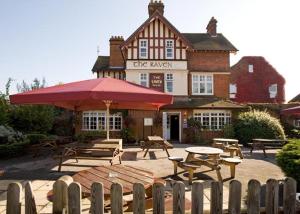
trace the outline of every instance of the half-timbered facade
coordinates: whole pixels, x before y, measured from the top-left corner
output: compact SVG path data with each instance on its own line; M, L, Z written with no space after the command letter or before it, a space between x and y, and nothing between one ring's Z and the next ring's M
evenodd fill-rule
M130 36L125 40L119 36L110 38L110 56L99 56L92 70L96 73L98 78L105 77L119 78L157 90L174 95L174 104L164 107L160 110L162 119L162 123L154 124L149 128L145 122L147 118L155 122L157 114L153 112L129 110L129 115L135 119L135 138L141 139L148 135L153 134L162 135L164 138L176 141L184 141L187 127L187 122L188 118L192 117L200 121L203 127L203 132L204 138L209 138L216 135L220 135L225 125L231 122L232 112L235 108L240 110L241 106L229 101L230 61L230 54L238 51L223 35L217 32L217 20L213 17L209 22L207 26L207 32L203 33L183 33L178 31L164 16L164 4L160 1L151 1L148 6L149 18Z

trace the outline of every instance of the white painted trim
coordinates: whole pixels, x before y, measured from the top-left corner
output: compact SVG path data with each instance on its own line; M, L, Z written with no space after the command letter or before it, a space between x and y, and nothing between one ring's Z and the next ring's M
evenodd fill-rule
M181 112L171 112L165 111L162 113L166 113L166 116L168 116L168 114L173 115L179 115L179 142L182 142L182 131L183 133L182 126L182 122L181 118L182 120ZM163 136L164 134L164 126L162 126Z

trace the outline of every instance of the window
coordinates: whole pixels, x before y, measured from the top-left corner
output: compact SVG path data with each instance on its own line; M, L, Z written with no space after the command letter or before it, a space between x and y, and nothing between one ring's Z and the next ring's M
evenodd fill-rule
M276 98L277 94L277 84L274 84L270 86L269 89L270 98Z
M222 130L226 124L231 124L231 113L229 112L197 112L195 113L194 114L194 119L195 119L201 122L202 126L203 129L212 130Z
M213 76L211 75L193 74L192 77L192 94L195 95L213 95Z
M148 58L148 40L140 40L139 43L139 58L145 59Z
M140 76L140 85L145 86L143 87L148 87L148 82L149 84L148 78L148 74L144 73L141 73Z
M229 90L230 92L230 98L236 98L237 88L236 84L230 84Z
M250 65L249 63L248 68L249 73L253 73L254 71L254 67L251 63Z
M173 74L166 74L165 81L166 88L166 92L171 93L173 92Z
M106 112L98 111L90 111L88 112L83 112L83 122L82 129L88 131L102 131L106 130ZM122 128L122 117L121 113L115 113L117 114L110 115L109 123L110 127L110 130L115 131L120 131Z
M172 40L166 40L165 48L166 56L167 59L173 59L174 57L174 41Z
M300 128L300 119L295 119L294 122L294 126L298 128Z

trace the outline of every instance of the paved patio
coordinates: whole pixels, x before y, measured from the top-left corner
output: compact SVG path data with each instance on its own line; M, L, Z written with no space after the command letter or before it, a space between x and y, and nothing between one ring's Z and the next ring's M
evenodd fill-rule
M67 174L71 175L77 172L94 166L103 165L107 165L109 161L91 160L79 160L79 164L72 160L66 161L74 166L62 166L62 172L57 172L57 165L58 161L53 159L50 154L46 152L37 158L33 158L29 155L19 158L1 161L0 166L0 170L4 171L3 175L0 174L0 213L5 213L6 197L6 190L9 183L18 181L24 185L28 180L32 181L33 188L35 195L39 213L51 213L52 209L51 203L46 198L47 192L51 189L54 182L61 176ZM244 149L243 151L245 158L241 164L237 166L236 173L236 179L242 183L242 195L246 195L247 182L251 179L257 179L263 184L268 178L284 179L284 175L276 164L275 157L276 150L267 150L268 158L264 158L262 152L256 150L251 157L248 150ZM186 173L181 173L176 177L172 177L173 171L173 164L168 160L165 152L161 150L152 150L144 159L142 150L138 148L124 148L123 165L130 165L144 168L154 173L156 177L171 178L184 181L187 187L186 196L187 201L191 199L191 195L188 183L188 178ZM199 180L203 181L205 186L204 196L205 209L209 209L210 191L209 187L211 181L217 179L215 171L208 171L208 168L204 167L197 171L195 180ZM227 208L228 190L230 180L226 180L230 175L229 167L223 165L221 171L224 180L225 178L223 193L224 197L224 208ZM175 145L175 149L169 150L171 156L177 156L186 157L187 154L183 148L196 145L188 145ZM88 213L88 209L90 204L89 200L85 199L82 204L85 213Z

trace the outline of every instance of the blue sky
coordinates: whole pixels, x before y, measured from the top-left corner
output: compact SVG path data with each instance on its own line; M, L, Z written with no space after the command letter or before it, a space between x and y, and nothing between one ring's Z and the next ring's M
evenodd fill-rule
M30 82L35 78L45 78L48 85L85 79L93 78L91 70L97 56L97 46L100 46L100 55L107 55L109 51L109 38L113 35L121 35L127 38L148 17L147 6L150 0L31 0L0 0L0 91L4 91L4 85L10 76L17 82L25 81ZM200 0L162 0L165 4L165 16L180 32L204 32L209 19L213 16L218 20L218 31L224 34L240 51L231 57L231 64L237 62L241 57L246 55L263 56L286 78L286 96L288 100L300 93L300 69L298 64L299 60L300 40L299 14L300 0L212 0L208 1ZM15 92L14 84L11 92Z

